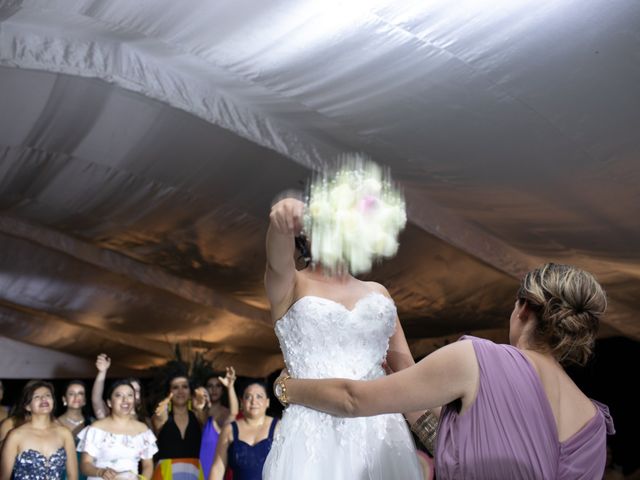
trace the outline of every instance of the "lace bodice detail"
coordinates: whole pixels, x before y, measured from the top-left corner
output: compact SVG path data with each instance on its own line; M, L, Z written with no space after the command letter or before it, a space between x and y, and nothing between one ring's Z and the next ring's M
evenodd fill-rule
M58 480L62 478L66 472L66 452L64 448L61 448L48 457L37 451L32 449L28 449L20 453L16 458L12 478L15 480Z
M393 300L379 293L372 292L359 300L351 310L341 304L326 298L314 296L305 296L296 301L287 312L276 324L275 328L288 370L293 377L302 378L326 378L337 377L355 379L368 379L377 377L383 374L382 363L389 345L389 338L394 332L397 313Z
M282 420L263 470L263 480L317 480L392 479L417 480L422 477L412 439L402 416L397 414L350 418L335 417L324 412L293 404L285 409ZM397 314L394 302L383 294L372 292L359 300L351 310L339 303L323 297L307 296L300 298L276 324L275 329L287 367L292 377L307 378L326 378L373 379L384 375L382 364L389 345L389 340L395 331Z

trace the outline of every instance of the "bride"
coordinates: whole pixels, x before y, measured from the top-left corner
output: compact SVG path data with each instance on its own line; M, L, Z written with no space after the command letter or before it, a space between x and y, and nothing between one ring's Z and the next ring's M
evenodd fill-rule
M275 328L288 370L292 376L310 378L343 377L354 379L370 379L385 375L382 366L385 359L391 370L400 370L414 364L393 303L386 289L378 283L361 281L348 274L328 276L320 264L297 271L295 258L296 244L304 250L305 246L296 235L301 232L304 204L297 199L285 198L272 207L266 242L267 256L265 284ZM305 479L368 480L415 479L422 478L414 444L403 417L395 414L363 418L339 418L298 405L290 405L284 412L280 430L276 436L263 470L263 480Z

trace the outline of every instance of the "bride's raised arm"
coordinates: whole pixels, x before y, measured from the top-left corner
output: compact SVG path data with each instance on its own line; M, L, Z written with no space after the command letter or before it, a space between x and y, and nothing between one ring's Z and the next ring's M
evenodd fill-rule
M285 198L272 205L270 216L270 222L266 238L266 244L267 262L265 276L265 288L271 307L272 317L274 321L281 318L294 300L296 278L296 272L294 255L295 251L295 235L299 233L302 227L302 218L304 210L304 203L294 198Z

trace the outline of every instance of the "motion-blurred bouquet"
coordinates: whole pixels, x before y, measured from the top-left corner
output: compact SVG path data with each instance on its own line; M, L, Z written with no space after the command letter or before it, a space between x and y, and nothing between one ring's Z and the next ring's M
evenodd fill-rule
M403 229L406 223L405 201L401 191L393 185L388 172L362 155L350 155L342 158L336 170L322 172L314 178L309 188L307 207L305 211L304 230L311 241L311 256L314 263L320 263L332 273L340 273L347 270L353 274L368 272L376 260L393 256L397 252L399 232Z

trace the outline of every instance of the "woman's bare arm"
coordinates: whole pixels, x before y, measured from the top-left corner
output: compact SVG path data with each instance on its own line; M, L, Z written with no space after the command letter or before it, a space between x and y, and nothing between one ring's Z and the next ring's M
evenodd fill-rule
M96 362L96 367L98 371L92 387L91 395L92 407L95 415L97 419L102 419L109 415L109 409L103 399L105 381L107 372L111 364L111 359L105 354L103 353L98 355Z
M226 367L226 373L225 377L218 377L219 380L227 390L229 403L229 414L227 418L220 426L221 428L225 425L230 423L235 420L239 412L239 403L237 394L234 387L236 378L236 375L234 367Z
M17 435L10 433L7 436L2 447L2 450L0 458L0 480L10 480L12 476L12 473L16 458L18 454L18 440Z
M223 480L224 475L228 464L228 449L232 436L231 430L232 428L230 424L228 424L222 429L216 448L215 456L211 470L209 474L208 480Z
M475 397L479 375L479 369L471 341L460 341L442 348L433 353L414 366L388 376L370 381L358 381L342 379L326 379L316 380L292 378L286 381L287 395L291 403L300 404L338 416L352 417L361 416L369 416L387 413L422 411L447 404L459 398L463 400L463 406Z
M67 480L78 480L78 468L76 450L74 441L73 436L69 430L64 427L61 427L62 434L64 435L64 447L66 454L67 459L66 464Z
M141 473L145 480L146 479L151 479L151 478L153 474L153 459L141 459Z

